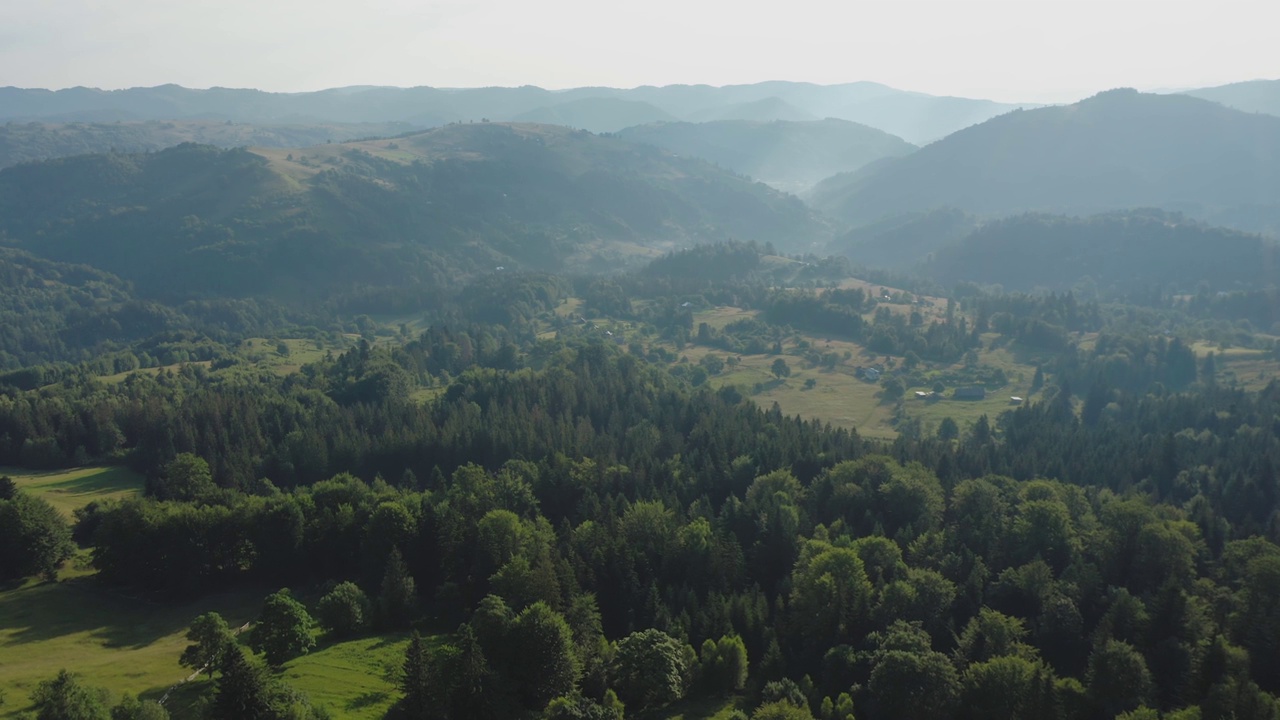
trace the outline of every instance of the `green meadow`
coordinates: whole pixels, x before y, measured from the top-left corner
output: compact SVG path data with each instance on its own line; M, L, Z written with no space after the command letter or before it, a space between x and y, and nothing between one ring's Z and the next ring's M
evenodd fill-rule
M0 476L9 475L21 489L45 499L69 519L75 510L93 501L120 499L141 494L145 482L142 476L126 468L114 466L99 467L95 466L68 470L40 471L0 467Z

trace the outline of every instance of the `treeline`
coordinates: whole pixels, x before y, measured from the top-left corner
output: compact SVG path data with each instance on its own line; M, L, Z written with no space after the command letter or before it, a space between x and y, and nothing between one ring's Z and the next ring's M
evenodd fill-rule
M294 584L353 581L374 596L397 555L419 590L410 615L438 627L470 626L457 634L500 699L494 718L577 702L607 708L612 690L630 712L708 690L696 682L702 661L681 649L658 655L683 658L673 691L636 693L595 636L616 648L632 634L657 629L679 648L741 637L757 702L829 718L837 706L875 717L1023 717L1108 718L1145 706L1167 711L1196 706L1203 717L1272 718L1279 682L1268 650L1280 641L1280 555L1275 474L1280 441L1270 419L1280 414L1280 391L1253 396L1200 384L1192 394L1140 395L1114 389L1100 411L1077 417L1070 392L978 425L956 441L909 433L874 457L854 435L756 409L731 393L693 390L609 345L567 347L542 370L473 369L461 374L436 405L331 400L316 388L221 388L203 400L198 379L175 377L184 409L146 427L149 434L171 425L170 447L210 458L214 471L190 454L166 460L152 476L149 499L95 505L80 514L77 535L92 546L102 580L180 596L263 578ZM538 626L568 627L531 652L557 653L565 671L543 685L503 661L504 636L526 613L541 614ZM182 441L216 435L214 428L261 433L233 438L237 448L260 451L245 471L225 463L233 448L185 446ZM453 650L423 658L429 667L452 667ZM577 630L597 612L599 636ZM352 364L368 351L358 349L334 363Z

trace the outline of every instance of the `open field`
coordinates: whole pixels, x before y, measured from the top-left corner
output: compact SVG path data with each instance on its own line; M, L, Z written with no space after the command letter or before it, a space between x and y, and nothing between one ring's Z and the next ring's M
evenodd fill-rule
M282 676L289 685L307 694L313 703L328 708L335 718L349 718L357 720L376 720L383 717L400 696L394 679L404 660L404 652L408 642L406 634L367 637L329 645L322 644L319 648L286 664Z
M1217 381L1222 384L1238 385L1246 390L1255 391L1265 388L1272 380L1280 379L1280 361L1270 352L1263 350L1233 347L1223 349L1210 342L1196 342L1191 346L1198 359L1202 360L1210 353L1214 354L1217 373Z
M89 577L69 577L77 573L69 570L58 584L32 582L0 593L0 688L7 691L6 703L0 707L0 718L14 718L31 709L27 697L37 684L66 668L82 675L87 685L109 689L114 703L125 692L148 699L157 699L192 672L178 664L190 622L204 611L218 611L235 628L253 619L270 588L252 589L210 596L194 602L174 605L155 603L99 586ZM280 675L292 687L307 694L315 704L326 706L335 718L375 719L383 716L399 697L393 677L402 662L407 635L393 634L322 644L310 653L287 663ZM192 718L191 707L216 686L204 675L174 691L166 705L175 719Z
M836 426L856 429L863 437L889 439L898 436L894 423L897 405L882 398L880 385L854 377L856 365L871 365L882 359L857 342L803 332L800 339L819 352L850 355L833 369L810 367L796 354L800 350L792 340L784 344L782 357L791 369L791 375L781 380L772 374L771 365L778 356L767 354L739 356L739 364L708 380L714 387L735 384L765 409L776 402L784 414L821 420ZM907 417L920 419L927 427L935 427L944 417L950 417L964 430L985 414L992 420L1000 413L1011 409L1010 396L1027 397L1035 369L1034 361L1007 347L991 347L998 335L986 334L979 354L979 365L1002 370L1010 382L1006 387L990 390L983 401L952 400L949 396L957 383L948 381L944 399L925 401L915 399L914 390L930 391L935 379L964 375L964 364L926 363L922 373L927 382L908 385L902 408ZM734 307L719 307L694 314L694 325L705 322L715 329L757 313ZM692 345L678 353L696 365L707 354L730 355L716 348ZM815 384L811 389L804 386L811 378Z
M29 709L28 695L40 681L54 677L63 667L81 674L87 684L110 689L115 701L124 692L156 700L170 687L191 673L177 662L187 643L184 636L192 619L209 610L221 611L231 625L240 625L257 613L264 592L242 592L212 596L190 604L160 605L102 588L88 578L75 578L55 584L35 583L0 592L0 688L7 690L7 701L0 709L0 718L12 718ZM171 700L174 717L182 717L183 703L191 700L194 693L187 691Z
M8 475L24 490L45 499L65 516L70 518L75 510L95 500L109 500L135 496L141 493L144 485L144 479L135 472L123 467L83 467L70 470L39 471L0 467L0 476Z

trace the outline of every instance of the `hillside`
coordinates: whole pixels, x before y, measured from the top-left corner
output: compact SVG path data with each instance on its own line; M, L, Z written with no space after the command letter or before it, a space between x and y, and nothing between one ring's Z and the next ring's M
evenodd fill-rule
M492 271L494 267L547 269L609 267L674 244L738 238L798 249L826 240L826 227L798 200L704 163L612 138L552 126L480 124L450 126L399 139L322 145L302 150L226 150L191 144L142 155L89 155L0 170L0 235L6 243L46 258L90 264L136 283L140 293L182 297L268 295L287 299L324 297L358 288L417 288L430 296L469 274Z
M470 120L561 122L552 117L559 112L579 119L569 125L593 129L585 120L601 112L612 123L616 113L633 117L616 128L661 119L651 114L632 115L639 108L611 102L646 103L678 120L743 119L807 119L833 117L867 124L916 143L927 142L1020 106L985 100L935 97L868 82L829 85L776 81L734 86L678 85L626 89L586 87L554 92L537 87L452 89L425 87L404 88L361 86L302 93L273 93L248 89L213 88L199 91L175 85L108 91L79 87L55 91L0 87L0 121L85 122L198 119L267 124L402 122L425 128ZM583 100L597 100L584 106L553 108Z
M1256 80L1188 91L1184 94L1220 103L1225 106L1247 112L1280 116L1280 80Z
M945 137L955 132L1014 110L1037 107L1030 104L1015 105L980 99L932 96L918 93L892 93L860 100L836 110L829 115L883 129L916 144L923 145Z
M1135 207L1162 207L1212 222L1255 231L1276 232L1280 222L1280 118L1242 113L1210 102L1181 95L1153 95L1115 89L1072 105L1010 113L957 133L875 171L835 177L821 183L810 196L813 206L851 225L866 224L891 215L948 206L987 216L1035 211L1083 214Z
M379 123L300 125L266 125L205 121L146 121L118 123L11 123L0 125L0 168L26 162L85 154L112 152L131 153L153 151L191 141L225 148L251 146L266 147L297 147L362 138L396 135L414 129L405 123Z
M635 124L675 120L673 116L657 107L645 102L612 98L589 97L564 102L534 109L516 116L514 120L522 122L551 124L583 129L593 132L614 132Z
M884 219L875 223L853 229L835 239L831 246L831 252L848 257L861 266L900 270L911 269L937 250L964 237L979 225L977 218L955 208L943 208L925 212L909 213Z
M814 122L770 122L726 121L702 123L658 123L628 128L619 133L623 138L664 148L679 154L704 158L734 171L748 175L783 190L799 192L836 173L854 170L881 158L905 155L916 149L901 139L866 126L841 120L828 119Z
M1025 215L985 224L957 243L939 249L931 262L922 267L924 273L947 285L963 281L1000 285L1007 291L1028 291L1039 288L1062 291L1083 283L1099 290L1123 294L1167 291L1193 293L1203 284L1215 291L1259 289L1280 283L1280 248L1258 236L1200 224L1181 216L1157 211L1138 211L1079 218L1045 215Z
M714 107L690 115L689 120L700 122L739 120L760 122L779 121L813 121L819 118L777 97L769 97L763 99L741 103Z

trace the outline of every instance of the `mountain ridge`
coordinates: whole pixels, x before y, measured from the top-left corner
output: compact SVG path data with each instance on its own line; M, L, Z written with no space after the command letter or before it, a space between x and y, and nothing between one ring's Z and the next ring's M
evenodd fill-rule
M832 178L818 185L809 196L814 207L850 226L864 225L891 215L949 207L988 217L1027 212L1086 214L1137 207L1158 207L1179 211L1205 221L1274 234L1280 223L1280 118L1243 113L1191 96L1142 94L1128 88L1101 93L1073 105L1011 112L955 133L912 154L864 172Z

